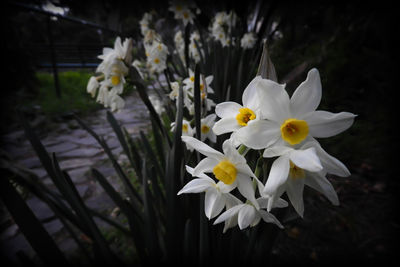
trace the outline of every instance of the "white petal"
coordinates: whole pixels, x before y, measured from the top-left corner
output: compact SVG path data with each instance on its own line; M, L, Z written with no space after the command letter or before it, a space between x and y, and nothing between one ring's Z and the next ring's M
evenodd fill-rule
M274 143L280 136L280 129L279 125L274 122L270 121L263 120L259 120L247 125L247 126L240 129L236 131L235 136L236 139L246 146L255 149L262 149L267 147Z
M339 200L336 192L332 185L327 178L322 175L319 173L309 173L306 179L305 180L305 184L320 192L326 196L333 205L339 205Z
M238 172L248 177L251 177L256 178L256 176L249 166L248 166L246 162L245 164L240 164L236 165L236 170L237 168Z
M226 184L221 181L220 180L217 184L217 188L218 187L220 192L225 194L230 192L237 187L237 183L233 183L229 185Z
M265 149L263 153L263 157L268 158L274 157L278 157L282 155L287 154L295 149L292 148L287 146L276 146L274 145L273 147Z
M243 155L242 155L237 151L233 141L232 139L228 139L224 141L223 146L223 152L225 156L229 159L229 161L235 165L238 164L246 164L246 160Z
M216 105L215 110L216 115L221 118L230 117L231 117L235 118L238 113L239 113L239 109L243 107L239 104L234 102L223 102L221 103Z
M216 114L210 114L207 116L203 119L202 118L202 123L207 124L205 125L209 125L214 122L216 118Z
M279 198L275 200L273 205L271 206L274 208L284 208L288 206L288 202L285 200L281 198Z
M254 109L258 109L259 107L260 99L257 92L258 92L258 84L263 80L260 76L256 76L248 85L244 91L242 97L242 102L244 107L247 107L253 110Z
M214 225L222 222L227 220L238 213L240 210L245 204L239 204L227 210L223 213L214 221Z
M273 223L275 224L282 229L284 228L282 224L279 221L274 215L270 213L265 211L266 210L259 210L259 212L263 220L268 223Z
M208 157L213 158L218 160L222 160L224 157L222 153L214 149L202 142L192 137L188 136L182 136L182 141L186 143L186 144L199 152L204 155Z
M292 204L297 213L302 217L303 217L304 209L303 195L304 183L304 179L300 178L298 179L289 179L289 181L287 184L286 192L290 201Z
M289 157L292 162L297 166L303 169L307 170L311 172L317 172L322 170L323 168L321 164L320 160L316 153L316 149L313 147L303 150L294 150L291 152Z
M265 185L264 190L264 194L270 195L271 196L275 195L276 190L283 184L287 181L290 167L289 160L288 156L284 155L276 159L272 164L268 179Z
M252 204L257 208L255 209L259 209L259 205L255 198L255 192L253 187L253 183L250 177L240 174L238 174L236 180L237 178L237 186L240 193L248 200L252 202Z
M290 101L291 103L291 109L293 117L299 117L303 114L317 110L316 109L320 104L322 93L322 88L319 73L317 69L313 68L308 73L306 80L300 84L293 94Z
M290 117L290 102L289 97L285 89L285 85L279 84L271 80L263 79L262 78L262 82L260 82L258 87L260 100L260 108L262 112L264 118L275 121L275 122L282 123L286 119Z
M199 176L204 173L208 172L212 172L214 167L220 162L216 160L211 158L204 158L204 159L200 161L196 167L194 168L192 176Z
M251 224L252 224L256 216L256 211L254 207L250 205L246 204L239 210L238 217L238 221L239 227L241 230L246 228Z
M179 195L185 193L198 193L203 192L207 189L214 186L215 183L211 180L200 178L196 179L191 180L189 183L188 183L179 191L177 195Z
M218 215L221 212L225 205L225 202L220 193L217 192L217 190L207 190L205 196L205 204L204 202L205 213L208 219L211 219Z
M357 115L347 112L333 113L325 111L316 111L312 112L302 119L307 121L309 128L309 133L314 137L319 138L330 137L338 134L344 131L350 127L353 123L356 116Z
M226 117L221 119L215 123L212 129L215 134L218 135L231 132L236 131L242 127L243 126L239 125L235 117Z
M326 172L342 177L346 177L350 176L350 172L347 168L342 162L335 158L330 155L324 150L322 148L318 143L316 144L314 143L315 149L316 147L317 154L320 159L322 165L326 171Z

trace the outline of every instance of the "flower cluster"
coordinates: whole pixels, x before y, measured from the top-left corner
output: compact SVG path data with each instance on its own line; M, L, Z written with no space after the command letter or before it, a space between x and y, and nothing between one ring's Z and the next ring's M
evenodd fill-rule
M215 16L211 25L210 26L210 30L211 34L215 40L219 41L224 47L233 44L233 41L230 35L232 30L232 28L234 28L236 24L238 19L236 14L233 10L228 13L223 11L224 12L218 12Z
M283 226L270 212L273 207L282 208L289 204L281 198L285 191L290 202L298 214L303 217L304 212L303 191L305 184L324 194L334 206L340 204L337 195L332 185L326 177L327 173L345 177L351 175L345 165L322 149L316 138L331 137L344 131L352 125L355 115L348 112L333 113L316 109L320 104L322 92L319 72L315 69L311 69L304 83L300 83L290 99L285 89L285 85L257 76L249 83L242 96L242 104L231 102L224 102L216 105L215 112L220 119L213 127L213 131L217 136L226 133L231 133L230 138L223 143L223 154L191 136L181 136L186 145L206 156L193 168L187 167L188 172L197 178L186 184L178 194L205 192L205 214L210 219L219 215L214 224L225 222L224 231L236 225L241 229L258 224L261 220ZM274 158L267 180L264 185L257 176L258 170L252 171L247 163L245 155L250 149L262 150L261 158ZM245 202L238 199L232 192L236 188ZM210 172L218 182L206 175ZM220 214L225 207L226 211Z
M106 107L110 107L112 111L121 110L125 104L124 100L120 96L123 91L125 83L126 83L125 78L128 73L128 67L131 63L132 59L132 40L129 38L125 39L123 43L121 43L121 38L117 37L114 44L114 48L104 48L102 55L98 56L102 61L97 68L96 72L100 75L90 77L87 87L87 92L91 94L92 98L97 96L97 101Z

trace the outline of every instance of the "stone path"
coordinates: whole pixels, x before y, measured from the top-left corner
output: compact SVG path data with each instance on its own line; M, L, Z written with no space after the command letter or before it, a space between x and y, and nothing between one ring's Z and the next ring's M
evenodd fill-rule
M87 132L80 127L75 120L57 124L55 130L45 136L41 137L42 142L49 152L55 152L60 162L61 168L69 173L79 192L89 207L109 214L114 207L112 202L90 175L90 167L96 167L112 184L117 190L121 185L116 178L116 174L103 150L94 138ZM45 184L51 188L55 188L25 136L24 131L20 130L0 137L2 144L1 148L7 152L11 159L30 169L39 176ZM30 196L27 202L37 217L43 222L46 229L54 238L62 251L67 253L75 250L76 244L68 235L62 224L54 215L48 206L36 197ZM121 125L134 137L138 135L141 130L145 131L149 127L148 114L146 107L135 92L131 95L125 98L126 104L125 108L114 115ZM18 250L22 250L30 256L35 254L32 249L19 230L1 202L1 230L8 226L0 235L0 250L15 259L15 254ZM113 131L106 118L106 110L102 109L89 116L80 118L98 134L103 137L120 163L126 161L126 156L122 153L122 149ZM100 227L107 227L107 224L101 221L97 221Z

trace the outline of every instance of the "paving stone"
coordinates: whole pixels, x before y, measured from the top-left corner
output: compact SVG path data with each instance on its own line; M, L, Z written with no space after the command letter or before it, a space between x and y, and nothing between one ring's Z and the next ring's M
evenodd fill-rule
M38 157L29 157L29 158L18 160L19 164L27 168L35 168L43 166Z
M38 177L42 179L47 176L47 173L45 169L41 168L35 168L30 170L33 171Z
M54 214L47 204L41 200L36 197L33 197L26 201L26 202L32 211L39 220L45 220L50 218L54 216Z
M70 159L64 160L59 162L60 164L61 169L66 170L76 169L82 167L90 167L93 163L93 161L87 158L73 158L75 159Z
M43 224L43 225L48 233L51 235L55 234L62 230L64 226L60 220L56 219L55 219L48 222Z
M78 145L71 143L65 142L63 143L62 143L52 146L46 148L49 153L62 153L68 151L69 151L78 147Z
M92 157L100 153L103 153L103 151L98 148L79 148L81 149L77 149L65 152L66 153L61 153L58 155L58 158L71 158L88 157Z
M72 180L75 184L78 184L83 183L88 181L90 179L85 175L90 169L90 167L83 167L79 168L68 171L68 173L70 176Z

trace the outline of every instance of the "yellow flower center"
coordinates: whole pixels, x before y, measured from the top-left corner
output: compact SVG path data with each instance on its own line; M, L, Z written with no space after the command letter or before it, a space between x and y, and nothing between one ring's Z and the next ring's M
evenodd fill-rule
M184 12L183 15L185 19L189 18L189 14L186 12Z
M182 131L186 133L188 132L188 125L187 124L183 124L182 127Z
M303 120L293 119L295 118L291 118L286 120L285 121L281 126L281 134L283 139L287 142L292 145L298 144L304 140L307 136L309 132L309 130L307 122Z
M194 76L191 76L190 78L191 82L194 82Z
M225 160L220 162L213 168L213 172L216 178L224 183L229 185L233 183L236 179L237 171L236 167L229 161Z
M305 173L303 169L301 168L300 168L290 161L290 164L289 177L293 179L305 178Z
M159 58L155 58L154 61L154 63L159 64L160 63L160 59Z
M244 126L246 126L249 120L254 120L256 117L255 113L250 109L248 108L240 108L239 110L239 114L237 114L236 119L239 125Z
M120 77L118 76L112 76L111 79L111 83L115 86L119 84L120 82Z
M206 125L202 125L201 130L202 133L205 134L209 132L210 128L210 127Z

